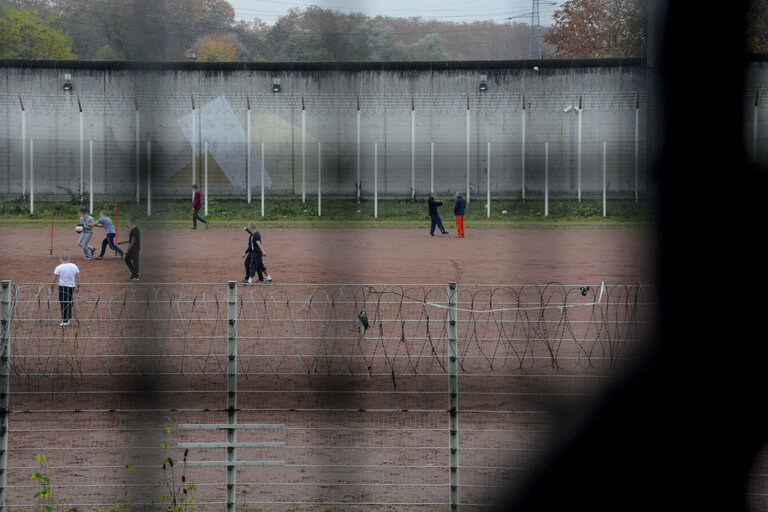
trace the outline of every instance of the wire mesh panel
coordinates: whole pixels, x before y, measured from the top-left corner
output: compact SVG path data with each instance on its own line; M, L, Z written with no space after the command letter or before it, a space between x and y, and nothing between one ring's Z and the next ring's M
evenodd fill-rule
M34 509L42 503L86 510L119 506L159 510L185 503L199 511L224 509L227 466L236 466L236 506L251 510L349 508L438 509L449 505L448 301L445 285L246 285L238 290L233 318L228 318L225 284L142 285L82 284L74 294L73 319L68 327L59 326L61 306L50 285L16 285L13 289L8 504L11 509ZM534 463L553 427L547 400L569 402L590 395L631 352L651 316L652 289L639 285L578 287L557 285L499 286L460 285L456 310L458 346L460 489L462 507L487 507ZM227 436L228 361L236 361L236 441ZM49 477L53 494L35 497L42 484L36 473ZM227 338L237 328L237 352L228 351ZM235 449L234 462L226 462L227 447Z

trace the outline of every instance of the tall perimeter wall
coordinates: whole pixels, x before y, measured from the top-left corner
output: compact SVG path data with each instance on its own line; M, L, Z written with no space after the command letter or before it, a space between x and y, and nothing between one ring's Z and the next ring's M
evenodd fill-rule
M379 194L406 197L428 193L433 183L438 194L469 188L471 196L485 195L489 181L493 197L521 197L542 196L545 182L545 142L548 146L548 183L551 196L577 197L580 184L585 197L602 195L603 141L606 149L606 185L610 197L632 197L645 192L648 180L645 152L647 101L644 60L636 59L605 59L496 62L239 64L0 61L0 196L18 197L33 185L36 196L77 192L91 190L91 163L94 195L101 197L145 197L149 174L153 197L188 196L191 182L203 182L207 141L209 192L214 196L246 196L249 171L252 194L259 194L263 160L265 189L269 195L315 195L318 187L318 153L322 159L322 193L354 196L359 172L362 196L373 194L376 169ZM487 91L480 91L481 75L487 75ZM273 92L274 79L280 79L280 92Z

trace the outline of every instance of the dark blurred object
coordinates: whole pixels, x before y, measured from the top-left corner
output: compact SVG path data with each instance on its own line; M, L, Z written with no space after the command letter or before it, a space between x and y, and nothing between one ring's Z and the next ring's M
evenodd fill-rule
M768 347L760 321L763 301L749 293L766 290L762 258L753 241L760 234L765 216L764 195L768 189L765 170L758 170L745 156L743 125L745 2L736 1L719 11L715 38L703 35L711 20L711 11L703 5L684 2L651 2L648 8L659 24L649 26L649 48L659 48L658 55L649 55L649 94L656 117L649 118L649 148L649 163L655 170L658 228L657 277L659 310L654 337L630 368L615 379L607 393L597 399L589 412L565 413L554 419L558 429L554 449L543 458L524 486L511 492L505 509L519 511L587 510L592 511L745 511L747 473L762 445L768 440L768 423L761 407L768 387L763 364L768 358ZM743 208L733 217L706 207L724 174L740 186L734 192ZM713 82L692 82L690 70L710 69ZM712 294L712 282L720 282L727 293ZM658 75L657 97L653 93L655 71ZM657 46L653 34L662 37ZM753 219L761 226L748 226Z

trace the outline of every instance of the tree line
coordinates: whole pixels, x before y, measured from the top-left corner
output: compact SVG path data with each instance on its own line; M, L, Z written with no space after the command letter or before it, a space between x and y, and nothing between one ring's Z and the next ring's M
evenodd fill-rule
M528 58L530 27L524 22L477 21L460 23L419 18L372 17L360 12L347 13L319 7L290 9L270 25L257 18L249 21L237 19L232 5L226 0L21 0L0 0L0 58L165 61L194 60L203 61L418 61L463 60L514 60ZM551 25L544 27L542 39L545 58L592 58L645 56L648 0L566 0L554 11ZM768 52L768 0L750 0L746 30L746 52Z

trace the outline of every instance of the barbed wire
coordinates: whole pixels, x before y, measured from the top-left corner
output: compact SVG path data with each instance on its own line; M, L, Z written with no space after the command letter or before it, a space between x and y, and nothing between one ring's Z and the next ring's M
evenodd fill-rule
M0 109L9 112L20 112L22 103L26 112L36 116L61 115L78 115L81 109L87 115L129 116L138 110L151 114L185 115L192 111L193 105L205 115L245 115L249 105L253 112L294 113L306 109L309 115L353 115L359 106L362 115L376 115L388 113L408 114L412 109L437 115L462 116L466 114L467 104L474 115L493 115L503 112L519 112L523 107L523 97L530 112L560 112L569 105L578 105L580 97L585 111L620 112L634 110L639 96L641 108L646 108L648 94L644 91L588 91L511 93L490 91L485 93L408 94L402 93L363 94L331 93L270 93L221 92L217 93L139 92L133 95L106 95L57 93L53 94L0 93Z
M239 374L250 380L266 375L389 375L395 388L398 377L445 373L448 340L446 291L443 286L417 285L272 286L246 287L238 294L238 334ZM60 304L50 285L18 285L14 286L11 372L16 377L67 376L80 380L89 375L225 375L227 362L227 305L224 286L158 285L135 287L84 285L75 293L71 326L59 327ZM458 334L460 370L466 374L506 373L541 368L564 370L613 367L624 357L650 318L651 304L647 288L630 284L588 289L549 284L512 287L458 287Z

